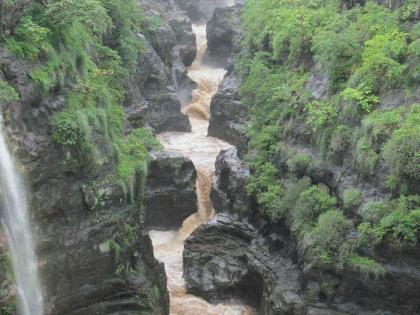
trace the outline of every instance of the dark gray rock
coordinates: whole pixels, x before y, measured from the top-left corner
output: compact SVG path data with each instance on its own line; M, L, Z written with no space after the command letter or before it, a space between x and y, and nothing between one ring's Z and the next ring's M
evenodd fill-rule
M197 229L186 241L183 257L184 261L184 278L186 279L188 292L201 296L206 299L215 302L226 300L230 298L237 298L258 309L258 314L302 314L303 302L300 292L299 281L300 272L296 265L288 258L289 254L284 242L284 236L274 233L266 237L260 234L259 228L246 219L240 219L233 214L219 213L213 220Z
M208 48L206 54L206 62L210 62L219 66L225 67L234 62L231 59L233 53L239 51L242 32L240 17L241 6L237 6L216 8L211 19L207 22L207 34Z
M221 152L218 156L216 162L216 168L215 179L211 193L211 198L215 212L229 212L238 214L243 216L250 213L248 212L251 210L252 200L246 193L245 187L250 174L248 169L244 166L242 161L238 158L236 149L232 148Z
M179 8L186 11L186 13L190 18L194 22L206 22L212 17L214 9L220 7L225 7L231 1L227 0L175 0L175 2Z
M238 75L231 69L226 75L219 87L218 91L211 101L210 112L210 118L208 132L208 136L216 137L226 141L237 147L239 155L241 156L247 151L247 138L245 134L247 123L249 118L248 109L240 100L239 91L241 81Z
M146 224L148 228L161 229L176 229L182 226L183 221L197 210L196 179L197 177L196 170L192 161L176 153L160 152L152 152L148 178L145 193L145 206Z

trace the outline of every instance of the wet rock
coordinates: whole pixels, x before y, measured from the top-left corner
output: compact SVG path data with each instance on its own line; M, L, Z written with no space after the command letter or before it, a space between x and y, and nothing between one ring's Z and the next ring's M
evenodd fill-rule
M29 66L0 47L0 79L6 80L16 89L21 99L1 108L4 113L6 129L16 157L25 173L31 197L31 214L34 219L34 233L37 237L37 251L45 294L46 315L119 314L131 315L142 314L165 315L169 313L169 301L164 268L154 257L150 239L146 234L145 215L141 206L144 201L141 197L143 180L139 173L132 182L121 184L118 179L113 158L104 152L100 157L97 169L88 172L66 164L74 152L66 152L54 142L50 123L52 116L66 108L65 91L57 89L50 95L42 95L29 79ZM127 116L126 129L152 126L157 131L171 130L186 131L190 129L188 118L180 112L181 105L177 97L177 85L174 79L175 71L179 82L186 77L185 66L189 65L194 58L196 47L189 20L181 10L169 9L169 1L157 1L143 0L145 14L161 16L162 28L157 33L169 32L161 43L151 41L151 34L139 34L138 39L144 48L138 60L139 71L131 73L124 83L126 91L124 105ZM196 194L183 185L191 184L182 175L194 177L180 165L173 183L180 194ZM8 282L3 279L6 273L0 272L0 283L3 292L0 296L0 307L6 307L4 292L9 292ZM94 135L93 139L100 149L107 148L100 136ZM17 0L15 4L34 2ZM186 202L192 203L187 195ZM0 269L5 265L0 261Z
M197 211L196 180L197 176L195 168L192 161L176 153L162 152L153 152L151 155L151 160L145 194L145 220L148 228L161 229L176 229L180 227L185 219Z
M214 9L218 7L224 7L232 1L226 0L175 0L176 4L183 10L185 10L187 14L193 22L203 22L208 21L212 17Z
M240 14L241 6L237 6L217 8L215 9L212 17L207 24L207 35L208 47L206 61L225 67L233 62L230 58L232 57L232 53L239 51L240 44L240 40L242 36L242 31L240 19Z
M288 258L287 250L283 242L284 237L278 234L265 237L259 233L259 228L246 219L240 219L235 214L219 213L208 223L200 227L186 240L183 257L184 261L184 278L186 279L188 292L198 295L212 302L218 302L232 298L237 298L258 309L258 314L300 314L304 308L302 299L300 295L299 278L300 272L295 264Z
M140 58L139 64L142 69L138 82L142 88L142 92L149 108L149 123L157 132L170 131L190 131L191 128L188 117L181 112L181 104L177 97L176 90L170 83L171 79L169 70L160 58L151 45L146 45L145 51Z
M236 147L222 151L218 156L216 162L216 168L215 179L211 193L211 198L215 212L228 212L242 215L249 214L252 202L250 197L246 193L245 187L250 174L248 169L244 166L242 161L238 157Z
M247 146L247 138L245 133L247 122L249 118L248 109L240 100L239 91L241 81L238 75L231 68L220 85L218 91L211 101L209 126L208 131L209 136L216 137L226 141L234 145L238 150L239 155L241 156L246 152Z

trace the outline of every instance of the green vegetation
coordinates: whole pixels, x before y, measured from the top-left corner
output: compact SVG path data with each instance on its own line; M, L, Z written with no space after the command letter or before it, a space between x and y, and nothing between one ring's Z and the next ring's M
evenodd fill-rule
M0 102L9 103L7 102L15 101L19 99L19 96L16 91L8 82L1 80L0 81Z
M366 1L366 5L340 11L338 0L316 1L248 0L243 11L243 24L245 28L242 53L236 63L237 70L243 77L241 92L242 101L249 106L251 120L247 132L249 138L247 162L252 174L248 184L248 192L256 197L263 214L275 221L284 219L292 231L292 235L305 253L305 259L359 271L362 276L381 276L386 271L371 257L367 257L366 247L372 252L379 246L400 251L411 250L419 246L418 207L402 200L417 198L415 187L420 179L420 134L419 105L403 106L395 109L381 110L386 95L391 91L402 91L408 95L419 85L420 23L412 20L416 5L413 1L409 1L399 9L392 11L374 1ZM351 170L363 181L378 177L387 179L386 188L393 198L375 203L365 204L361 192L354 187L347 189L339 201L326 186L318 185L317 171L332 164ZM307 84L313 73L327 76L328 82L321 98L315 98ZM308 154L302 155L302 147L310 148Z
M68 170L83 169L88 176L94 176L102 167L115 165L116 180L131 187L137 173L145 180L147 169L147 150L157 146L151 133L142 129L129 132L127 128L126 117L122 104L125 93L124 82L139 71L137 60L142 51L141 39L137 35L144 22L140 8L136 1L108 0L52 0L45 3L34 3L21 19L11 35L3 37L4 44L8 50L31 65L30 76L35 85L46 95L59 92L66 96L66 108L51 118L55 142L62 148L64 165ZM17 95L12 87L1 81L0 86L0 96L2 101L16 100Z

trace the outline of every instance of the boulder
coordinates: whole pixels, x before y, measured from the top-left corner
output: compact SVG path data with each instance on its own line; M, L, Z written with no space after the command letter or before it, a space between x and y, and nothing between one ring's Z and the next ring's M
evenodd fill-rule
M186 280L188 292L202 297L212 302L226 301L232 298L240 299L245 303L254 307L258 310L258 314L301 314L304 307L301 295L299 282L300 272L297 266L288 258L289 254L284 242L284 237L274 233L266 237L260 234L258 227L245 218L241 219L236 214L218 213L213 220L197 229L186 241L183 255L184 267L184 276Z
M144 204L145 202L145 218L146 226L150 229L177 229L181 227L184 220L197 211L196 179L197 177L196 170L192 161L176 153L164 152L152 152L148 178L145 193Z

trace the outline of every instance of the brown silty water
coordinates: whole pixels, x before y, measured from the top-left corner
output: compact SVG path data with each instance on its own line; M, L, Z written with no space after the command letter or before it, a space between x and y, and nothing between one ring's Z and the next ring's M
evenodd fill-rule
M189 70L189 75L197 84L197 89L193 91L192 103L183 109L184 113L188 114L192 125L192 132L188 133L180 132L168 132L160 134L158 138L166 150L178 152L192 160L197 170L197 186L198 208L197 212L185 220L179 231L150 231L153 244L155 257L164 263L168 281L168 290L170 294L170 314L175 315L243 315L254 314L252 310L246 306L238 304L223 304L213 305L200 298L186 293L185 284L183 277L183 260L182 256L185 240L197 227L211 219L214 213L210 198L210 194L215 168L215 161L220 151L229 148L229 144L217 138L207 137L209 110L211 99L217 91L225 73L225 69L206 67L202 62L207 45L205 25L194 25L193 29L196 35L198 51L196 60Z

